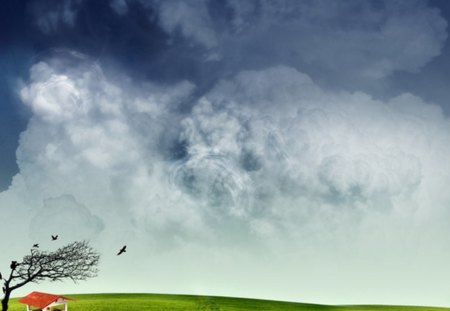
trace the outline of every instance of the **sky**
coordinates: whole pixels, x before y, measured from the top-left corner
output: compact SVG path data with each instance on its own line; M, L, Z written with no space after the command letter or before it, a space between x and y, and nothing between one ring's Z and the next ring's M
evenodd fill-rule
M450 306L450 101L450 47L447 40L450 5L446 0L301 0L189 0L45 0L23 1L3 0L0 5L0 240L0 271L5 272L11 260L21 259L35 242L48 251L76 240L87 240L102 253L98 277L79 283L45 283L28 285L14 294L21 296L33 290L61 293L126 292L174 293L246 297L331 304L357 304L366 303ZM118 257L116 253L126 243L127 253ZM50 241L51 234L60 234L58 241Z

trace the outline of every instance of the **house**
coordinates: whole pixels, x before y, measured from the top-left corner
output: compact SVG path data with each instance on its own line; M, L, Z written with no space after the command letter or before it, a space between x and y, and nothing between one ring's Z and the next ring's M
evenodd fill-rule
M64 307L59 309L60 310L68 311L68 301L73 299L71 299L63 296L39 292L35 291L20 299L19 302L27 305L27 311L36 310L49 310L53 307L58 306ZM59 310L54 308L51 310Z

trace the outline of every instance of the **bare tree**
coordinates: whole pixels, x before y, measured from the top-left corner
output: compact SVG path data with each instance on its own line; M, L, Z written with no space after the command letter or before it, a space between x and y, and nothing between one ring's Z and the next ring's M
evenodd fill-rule
M41 251L37 248L32 248L29 255L26 255L21 262L12 261L10 267L11 270L8 279L5 276L3 290L4 296L2 300L2 311L7 311L11 292L25 285L30 282L38 283L45 280L52 281L61 281L65 279L70 279L74 282L97 276L97 266L99 261L100 255L91 247L87 241L76 241L60 248L52 252Z

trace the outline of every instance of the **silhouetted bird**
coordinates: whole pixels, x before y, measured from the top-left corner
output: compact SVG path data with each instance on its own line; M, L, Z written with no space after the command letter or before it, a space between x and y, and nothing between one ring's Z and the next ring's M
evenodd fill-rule
M120 255L125 252L126 252L126 245L121 248L123 249L120 249L119 253L116 255Z
M2 275L0 271L0 281L2 279Z
M16 269L18 265L17 261L12 261L10 267L13 271L14 270Z
M33 244L34 249L35 248L39 248L39 244Z
M58 239L58 235L53 236L55 235L51 235L52 239L52 241L54 241Z

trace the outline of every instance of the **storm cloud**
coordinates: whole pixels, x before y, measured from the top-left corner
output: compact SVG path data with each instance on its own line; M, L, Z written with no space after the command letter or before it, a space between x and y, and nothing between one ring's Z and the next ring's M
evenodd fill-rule
M437 106L428 104L411 94L404 94L385 102L375 100L365 93L329 92L319 87L306 75L286 66L274 67L259 71L243 71L232 79L221 81L195 103L188 114L179 112L175 107L195 90L190 82L180 83L169 88L146 84L139 88L126 86L126 82L118 84L107 79L98 67L86 66L81 58L80 66L62 74L58 68L60 61L53 64L41 62L32 67L29 83L21 89L21 97L34 113L26 131L22 134L17 158L21 173L16 178L23 179L29 192L39 201L69 193L100 215L109 213L111 209L129 216L129 221L147 230L164 230L165 225L179 227L173 234L178 238L187 238L192 230L201 235L212 232L219 235L229 235L227 225L258 236L266 231L295 236L311 223L332 221L333 226L357 225L354 218L367 217L373 212L390 213L407 209L408 214L432 207L438 211L447 200L444 193L422 202L421 192L430 193L436 185L447 183L446 172L439 163L445 163L445 156L449 150L448 121ZM416 208L409 210L410 201L415 201ZM437 205L434 200L441 197L444 201Z
M33 22L47 40L57 40L69 46L75 43L85 51L108 62L111 58L131 74L170 81L188 79L196 83L202 91L224 76L230 77L245 69L260 69L281 64L288 65L311 75L321 83L353 90L380 79L388 76L397 71L416 72L434 57L439 55L447 35L446 31L447 23L438 10L428 6L426 1L350 1L331 3L327 1L238 1L230 0L221 2L204 0L183 1L147 1L143 0L90 2L82 0L66 0L62 1L35 1L28 11Z

